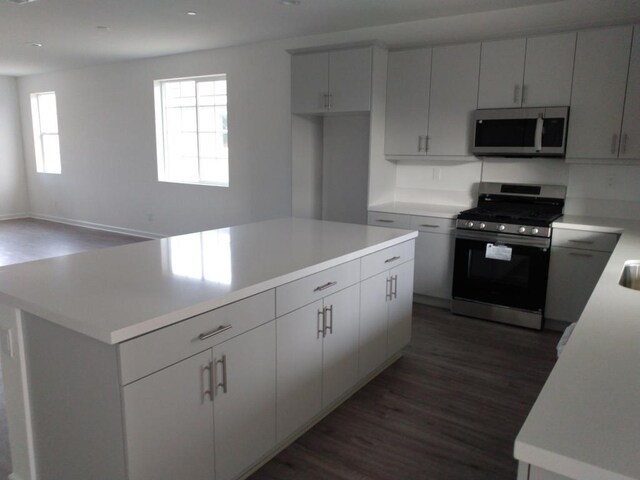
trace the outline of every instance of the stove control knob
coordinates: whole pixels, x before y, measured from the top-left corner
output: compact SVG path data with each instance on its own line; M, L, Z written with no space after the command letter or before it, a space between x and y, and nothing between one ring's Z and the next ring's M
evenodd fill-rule
M526 228L522 226L520 228L519 226L518 232L520 233L524 233L526 232Z
M486 224L484 223L480 223L479 227L480 229L484 229L486 226Z
M506 227L504 227L506 226L502 224L500 225L496 228L500 231L504 231Z
M472 221L468 221L470 222L467 222L467 227L469 228L473 228L474 224Z
M533 228L531 231L532 235L533 233L534 235L539 233L539 229L537 228Z

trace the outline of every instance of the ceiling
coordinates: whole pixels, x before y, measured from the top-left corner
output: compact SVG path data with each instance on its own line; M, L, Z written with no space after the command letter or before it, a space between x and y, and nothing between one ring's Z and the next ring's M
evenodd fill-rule
M21 5L11 3L19 0L0 0L0 75L21 76L115 61L143 58L285 38L405 22L558 2L563 0L300 0L299 5L284 5L278 0L38 0ZM636 4L637 0L624 0ZM197 15L188 15L189 10Z

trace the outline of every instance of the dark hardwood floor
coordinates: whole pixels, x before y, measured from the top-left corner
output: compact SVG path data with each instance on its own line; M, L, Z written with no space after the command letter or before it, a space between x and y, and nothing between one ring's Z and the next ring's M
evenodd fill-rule
M512 455L513 443L518 432L555 362L555 346L559 338L559 333L547 331L540 332L452 315L446 310L414 304L413 339L404 356L252 476L250 480L313 480L326 479L435 480L476 479L515 480L517 464Z
M0 220L0 267L14 264L108 247L148 240L148 239L40 220L29 219ZM4 396L4 390L0 373L0 479L6 479L11 471L11 461L8 437L8 430Z

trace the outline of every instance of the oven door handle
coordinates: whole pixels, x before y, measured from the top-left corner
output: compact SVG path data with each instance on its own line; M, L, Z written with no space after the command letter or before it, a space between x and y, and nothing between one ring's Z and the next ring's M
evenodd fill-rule
M541 112L538 117L536 122L535 139L535 152L542 152L542 139L544 123L544 118Z
M550 239L546 238L527 237L521 236L515 236L504 234L485 232L470 231L458 229L456 232L456 239L460 239L476 241L487 243L497 243L507 245L512 245L527 246L537 248L550 248Z

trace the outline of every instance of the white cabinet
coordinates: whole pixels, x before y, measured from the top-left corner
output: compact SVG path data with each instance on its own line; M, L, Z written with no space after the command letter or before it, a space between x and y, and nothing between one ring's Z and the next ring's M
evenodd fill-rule
M406 262L363 281L361 285L360 318L359 377L364 377L376 369L379 365L409 343L411 336L411 319L413 288L413 276L414 262L411 260Z
M624 112L624 116L621 135L620 158L627 158L640 159L640 26L636 26L634 31L626 94Z
M469 154L472 112L477 108L478 75L480 58L480 44L475 43L415 50L393 52L389 54L387 82L387 101L385 143L385 155L390 156L464 156Z
M292 114L313 114L353 112L365 112L370 110L371 98L372 47L312 53L300 53L292 55L291 63L292 75Z
M388 58L385 140L385 155L426 155L425 143L428 130L432 49L417 49L413 50L391 52Z
M617 235L613 234L582 231L555 229L553 233L548 280L545 313L546 318L570 322L574 322L578 320L604 268L617 241Z
M571 98L571 91L576 34L572 32L545 36L483 42L478 103L478 108L508 108L515 107L560 106L569 105Z
M578 33L576 52L567 149L567 158L593 158L606 159L618 157L620 142L620 127L622 123L624 103L632 35L632 27L623 26L604 29L583 31ZM632 86L633 91L638 88L637 84Z
M195 480L210 480L214 478L214 435L213 408L206 393L208 370L211 364L211 351L207 350L123 388L123 401L126 417L126 427L129 480L174 480L178 478L187 478Z
M411 228L420 232L416 241L415 264L415 279L414 292L421 295L451 300L455 238L452 233L454 226L454 220L447 219L414 216L412 220Z
M279 442L285 440L313 418L323 407L332 403L356 383L357 377L359 314L359 285L354 285L285 315L277 319L277 437Z
M275 430L275 321L266 324L128 385L123 388L123 401L125 410L129 468L129 480L167 479L184 478L210 480L215 476L216 480L229 480L236 477L245 469L274 447L276 439Z

